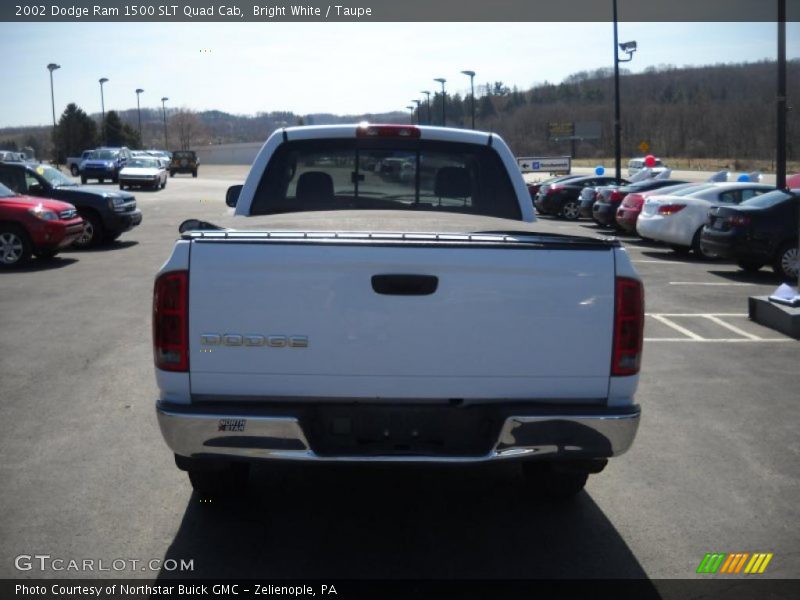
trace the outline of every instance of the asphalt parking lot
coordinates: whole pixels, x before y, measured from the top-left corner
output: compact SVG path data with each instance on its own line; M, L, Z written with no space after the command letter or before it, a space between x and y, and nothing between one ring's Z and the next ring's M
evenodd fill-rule
M490 578L587 577L691 578L706 552L774 552L764 577L799 577L800 419L800 343L747 320L747 296L771 293L780 282L769 270L747 275L728 263L679 257L667 249L628 237L622 239L645 283L647 298L644 363L637 398L643 409L643 420L633 449L590 480L585 491L572 505L556 507L533 500L514 465L446 468L276 466L255 469L246 498L228 502L201 502L174 464L158 430L153 405L157 392L153 376L150 319L153 274L169 255L181 220L192 217L213 221L226 213L225 188L244 179L246 167L201 167L198 179L177 175L161 192L135 191L144 223L111 246L83 252L66 251L51 261L34 261L22 270L0 274L0 481L0 578L37 577L395 577ZM92 573L17 570L15 556L41 553L68 560L194 560L191 573L143 567ZM544 217L541 230L594 235L602 232L589 222L569 223Z

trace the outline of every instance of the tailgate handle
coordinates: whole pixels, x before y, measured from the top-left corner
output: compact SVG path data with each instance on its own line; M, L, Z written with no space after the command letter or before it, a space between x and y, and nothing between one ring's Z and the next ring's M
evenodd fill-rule
M371 278L373 290L378 294L391 295L401 295L405 296L416 295L429 295L434 293L438 286L438 277L426 275L392 275L375 275Z

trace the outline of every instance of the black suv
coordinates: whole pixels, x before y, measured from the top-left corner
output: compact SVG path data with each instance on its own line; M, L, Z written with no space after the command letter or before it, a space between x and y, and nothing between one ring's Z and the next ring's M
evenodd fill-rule
M197 177L199 162L195 152L186 150L177 150L172 152L172 156L169 168L170 177L174 177L175 173L191 173L193 177Z
M142 213L136 206L135 196L126 192L111 192L80 186L55 168L47 165L32 165L15 162L0 162L0 182L20 194L50 198L65 201L75 206L85 223L83 235L73 244L77 247L87 247L114 240L123 233L139 225L142 219Z

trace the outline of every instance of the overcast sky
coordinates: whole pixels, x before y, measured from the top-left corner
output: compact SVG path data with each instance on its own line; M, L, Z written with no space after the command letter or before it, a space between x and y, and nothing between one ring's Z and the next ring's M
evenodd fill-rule
M71 101L90 113L100 112L99 77L109 78L104 88L106 110L136 108L135 88L143 88L142 107L160 107L160 97L169 96L168 106L199 110L214 109L240 114L286 110L301 114L320 112L348 114L402 110L424 89L439 90L435 77L446 77L448 92L466 92L469 79L459 71L476 70L476 84L495 81L526 89L541 81L559 82L574 72L613 66L611 23L228 23L0 23L0 79L3 83L0 127L49 124L52 120L47 63L54 62L62 66L54 75L56 115ZM757 61L776 58L776 27L775 23L619 23L620 41L637 40L639 48L628 68L635 73L659 64L688 65ZM787 57L800 59L800 23L787 24Z

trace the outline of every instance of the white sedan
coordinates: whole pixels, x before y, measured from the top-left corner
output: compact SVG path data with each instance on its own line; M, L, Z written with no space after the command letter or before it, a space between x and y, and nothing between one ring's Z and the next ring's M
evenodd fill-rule
M685 189L670 195L653 195L647 199L638 218L636 228L641 237L663 242L671 246L676 252L685 253L692 251L699 257L708 258L700 247L700 234L706 222L709 209L715 206L730 206L737 205L743 201L774 189L774 186L748 182L733 182L731 183L709 183Z
M159 159L152 157L148 158L140 157L135 157L127 161L124 168L120 170L118 177L119 185L120 189L136 186L143 187L150 187L156 189L162 189L166 187L168 178L166 169L163 164Z

